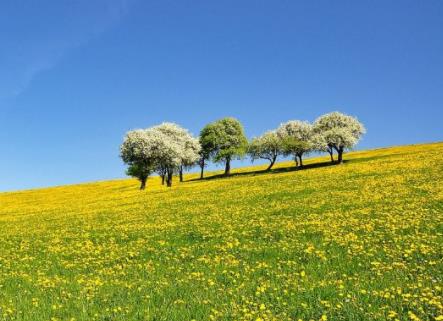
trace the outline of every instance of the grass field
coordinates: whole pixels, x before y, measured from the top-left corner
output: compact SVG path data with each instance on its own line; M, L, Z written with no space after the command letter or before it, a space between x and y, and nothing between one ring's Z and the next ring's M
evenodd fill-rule
M148 181L148 190L140 193L136 180L121 180L0 194L0 320L249 320L256 321L279 320L443 320L443 142L351 153L345 156L348 162L338 166L314 166L327 158L309 160L306 170L294 171L289 163L282 163L270 174L259 173L260 167L239 170L241 174L227 178L188 181L168 189L160 185L157 177Z

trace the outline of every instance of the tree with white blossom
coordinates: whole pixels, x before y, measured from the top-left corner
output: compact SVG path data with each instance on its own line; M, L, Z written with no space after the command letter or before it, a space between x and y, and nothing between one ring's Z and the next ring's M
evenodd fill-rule
M145 189L148 177L155 171L157 164L157 160L154 151L155 145L150 137L146 132L146 130L139 129L128 132L125 137L123 143L120 148L120 155L122 159L129 166L126 174L137 178L141 183L140 189Z
M283 146L281 140L275 131L269 131L258 137L253 138L249 145L248 149L248 153L252 160L253 161L257 159L264 159L269 161L270 163L266 170L271 170L277 159L277 158L283 151Z
M327 152L330 156L331 163L334 163L334 158L333 154L334 150L332 146L331 145L327 143L326 138L320 133L313 133L313 135L311 139L312 146L315 151L323 152Z
M184 166L189 166L197 161L199 157L200 147L198 140L192 137L187 130L173 123L163 123L163 124L143 130L136 130L128 132L121 147L121 156L124 162L129 165L127 174L138 178L141 182L141 189L145 189L147 178L152 172L156 171L165 179L168 187L172 187L172 178L174 173L180 173Z
M338 155L338 163L343 163L343 155L344 151L353 148L358 142L366 131L364 126L357 118L338 112L333 112L321 116L314 122L313 129L314 136L319 135L317 139L323 142L323 148L327 148L335 150Z
M313 150L313 146L311 141L312 131L312 125L305 121L296 120L292 120L285 123L280 126L277 130L277 134L280 138L282 142L284 151L286 155L294 155L297 166L303 167L303 156Z
M167 186L172 186L172 176L174 172L178 172L181 183L183 180L183 170L192 166L197 163L200 155L199 154L201 149L199 141L190 134L189 131L174 123L170 123L166 122L151 128L152 130L160 132L165 136L164 141L164 148L168 150L172 155L177 155L177 159L170 158L165 155L159 162L159 172L166 173Z

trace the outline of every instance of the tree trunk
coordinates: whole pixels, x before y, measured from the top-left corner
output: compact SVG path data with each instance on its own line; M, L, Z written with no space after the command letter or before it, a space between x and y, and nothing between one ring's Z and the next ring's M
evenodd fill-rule
M201 179L205 178L204 177L204 169L205 163L204 159L203 159L200 164L201 169L200 178Z
M278 157L274 156L271 160L270 164L266 170L267 171L271 170L274 165L276 161L276 158Z
M183 165L181 165L179 170L179 174L180 182L183 182Z
M299 167L303 167L303 165L302 154L299 154L298 158L299 156Z
M140 190L144 190L146 188L146 184L147 178L141 178L140 181L141 181Z
M231 167L230 162L231 160L229 156L228 158L226 158L225 172L224 174L225 176L229 176L231 173Z
M165 183L165 180L166 176L167 175L163 174L161 176L162 181L162 185L166 184Z
M343 148L339 148L338 151L338 163L341 164L343 163Z
M328 152L330 156L331 160L331 163L334 163L333 151L332 148L328 148Z
M296 167L300 166L299 165L298 158L296 154L295 159Z
M167 176L167 187L172 187L172 181L173 175L173 171L169 170L168 169Z

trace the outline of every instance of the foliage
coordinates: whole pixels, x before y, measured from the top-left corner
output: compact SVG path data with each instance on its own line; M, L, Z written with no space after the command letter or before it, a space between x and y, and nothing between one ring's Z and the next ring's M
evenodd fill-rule
M138 163L142 163L148 160L152 163L154 163L151 153L151 147L148 142L145 138L145 131L140 129L138 130L131 131L126 134L124 141L120 148L120 155L123 161L128 164Z
M181 165L188 167L194 165L198 161L201 148L199 141L190 134L188 130L185 129L174 123L162 123L162 124L152 127L152 130L156 130L162 133L170 140L169 145L173 142L178 145L178 152L180 160L179 162L170 165L175 169L176 169Z
M316 151L329 153L331 160L331 162L334 162L333 152L334 150L332 145L327 142L325 137L321 133L317 133L313 132L313 135L312 135L310 140L312 149Z
M270 161L270 165L268 169L271 169L275 162L277 158L283 151L283 147L281 139L278 136L275 131L268 131L261 136L253 138L248 148L248 153L253 161L257 159L265 159Z
M339 161L344 150L352 148L360 139L366 131L364 126L356 118L339 112L333 112L321 116L315 121L313 129L314 132L317 136L318 141L323 140L324 142L323 148L332 148L336 150L339 155Z
M199 137L199 142L201 147L200 154L199 165L201 169L201 173L200 178L203 179L204 175L204 168L206 167L207 163L210 159L215 154L216 150L216 145L215 147L216 139L216 131L214 127L215 125L214 123L210 123L205 126L201 131Z
M313 147L311 140L312 132L312 125L306 121L292 120L294 121L289 121L281 125L277 130L278 135L282 141L283 148L286 155L294 155L297 162L297 156L300 163L302 166L302 159L303 155L311 151Z
M183 166L189 166L195 163L199 159L200 146L198 140L192 137L187 130L174 123L164 123L148 129L131 131L127 134L121 147L121 156L124 162L129 165L128 173L137 174L139 179L143 182L141 174L150 173L155 169L161 175L168 175L167 186L171 186L173 173L178 171Z
M200 133L199 140L201 147L201 157L202 157L207 160L214 156L215 153L217 149L217 130L215 125L217 125L215 123L212 123L208 124L202 129Z
M349 162L342 166L316 167L301 171L287 171L291 163L277 164L273 174L251 173L264 167L241 169L243 174L229 179L187 182L165 192L158 178L151 178L149 191L139 194L132 179L0 194L0 320L74 320L78 321L101 320L267 320L409 320L413 317L423 320L439 320L443 314L443 230L443 143L429 145L409 146L348 154ZM307 165L323 163L322 159L307 160Z
M317 119L314 126L305 121L294 120L286 122L279 127L276 132L268 132L258 138L253 139L249 147L243 127L237 119L228 117L206 125L201 131L198 140L191 135L187 130L174 123L164 123L146 130L138 130L128 133L121 148L121 156L125 163L134 167L130 172L141 180L144 188L145 174L150 173L155 169L164 181L166 176L169 187L172 183L172 175L178 171L180 178L183 182L183 169L199 165L201 169L200 178L203 178L205 166L209 160L225 163L225 176L230 174L231 160L235 158L242 158L248 152L253 162L257 158L269 159L270 163L269 170L273 165L281 152L286 156L293 155L297 165L303 166L303 156L312 151L328 152L333 162L333 151L337 150L339 163L341 163L344 150L352 148L365 132L364 126L355 118L338 112L334 112L322 116Z
M292 136L285 136L281 138L282 151L283 150L285 155L287 156L291 155L295 155L295 159L297 162L297 157L302 157L303 154L312 149L312 146L310 142L302 141Z
M144 130L135 130L127 133L121 146L120 151L120 155L123 161L129 166L127 172L128 175L138 178L141 183L141 189L145 189L146 181L149 176L154 170L156 166L156 157L153 153L153 147L152 141L148 139L148 136Z
M153 169L147 166L143 166L142 164L138 163L134 163L130 165L129 166L126 172L127 175L130 176L137 178L141 183L140 189L145 189L147 179L151 174L153 171Z
M206 126L202 131L200 137L200 141L203 150L207 152L215 162L226 162L226 168L225 173L228 174L230 169L230 161L236 157L241 157L245 155L248 146L248 142L244 132L243 126L241 124L236 118L228 117L219 120Z
M206 128L207 133L202 140L206 145L212 146L212 152L214 161L218 162L226 160L228 158L232 159L236 157L241 157L245 154L248 144L247 138L245 136L243 127L239 121L234 118L228 117L218 120Z

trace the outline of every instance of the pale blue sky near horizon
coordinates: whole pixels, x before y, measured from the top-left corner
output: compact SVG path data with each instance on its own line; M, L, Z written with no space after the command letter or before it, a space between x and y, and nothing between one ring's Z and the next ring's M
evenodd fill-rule
M369 130L356 149L439 141L443 140L443 1L432 0L426 1L226 1L52 0L5 0L0 5L0 191L34 188L124 177L125 168L118 155L123 136L128 130L147 127L166 121L178 122L196 135L206 123L225 116L235 116L243 122L248 137L256 136L290 119L313 120L323 113L338 110L358 117Z

